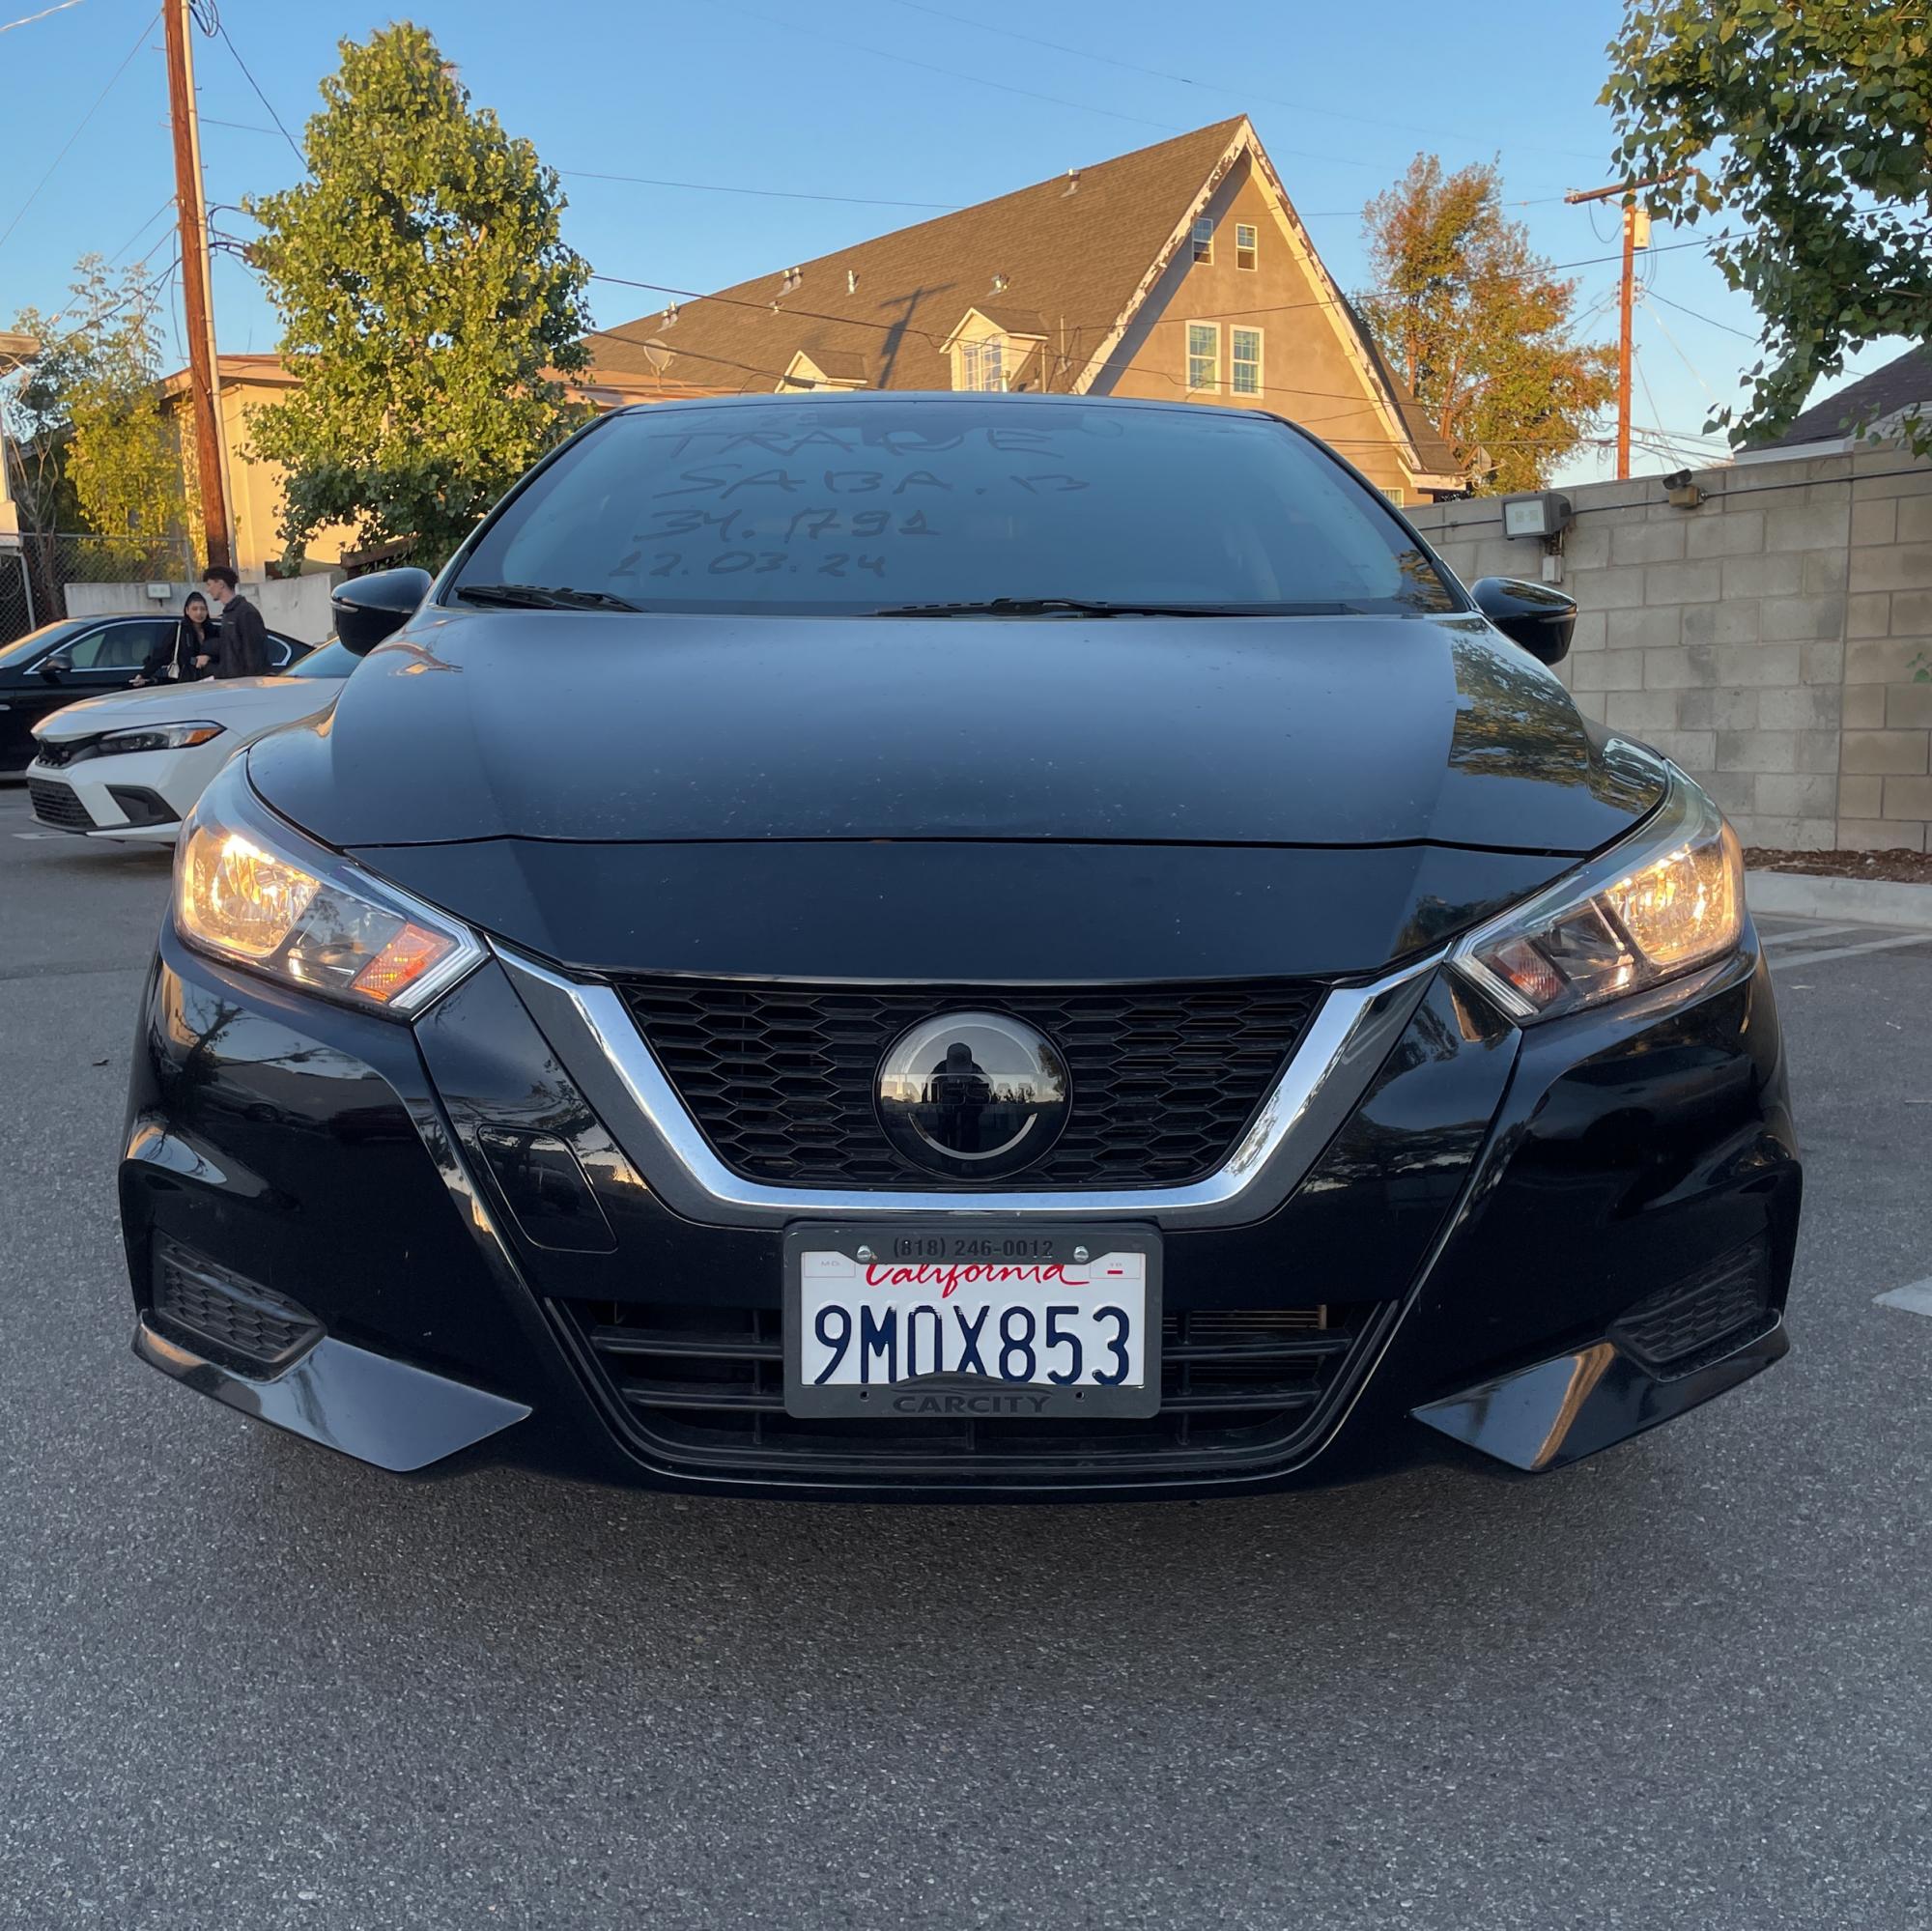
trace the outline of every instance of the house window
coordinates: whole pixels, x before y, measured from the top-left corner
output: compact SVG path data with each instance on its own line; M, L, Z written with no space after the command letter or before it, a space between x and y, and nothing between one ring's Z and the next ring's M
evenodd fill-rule
M1215 324L1188 323L1187 327L1187 387L1189 391L1215 390L1219 385L1218 358L1220 329Z
M959 346L959 375L956 386L961 389L975 391L1002 391L1006 387L1002 341L996 337L980 342L962 342Z
M1214 224L1212 218L1204 216L1196 220L1193 227L1193 261L1198 264L1211 264Z
M1400 486L1384 487L1382 493L1387 500L1397 507L1406 506L1406 490Z
M1236 266L1238 270L1254 270L1258 264L1258 228L1255 224L1236 224Z
M1259 396L1262 392L1263 333L1260 329L1236 327L1231 330L1231 388L1235 394Z

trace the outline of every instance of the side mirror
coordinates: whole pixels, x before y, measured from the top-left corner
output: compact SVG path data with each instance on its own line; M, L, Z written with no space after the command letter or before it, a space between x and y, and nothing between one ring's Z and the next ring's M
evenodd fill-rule
M72 668L71 649L67 646L52 652L41 662L38 667L40 676L48 683L58 684Z
M337 639L355 656L363 656L400 629L421 605L433 582L429 573L416 567L402 567L351 580L332 592L331 607Z
M1546 665L1555 665L1569 653L1577 607L1575 599L1543 583L1491 576L1471 585L1471 596L1488 620L1508 639Z

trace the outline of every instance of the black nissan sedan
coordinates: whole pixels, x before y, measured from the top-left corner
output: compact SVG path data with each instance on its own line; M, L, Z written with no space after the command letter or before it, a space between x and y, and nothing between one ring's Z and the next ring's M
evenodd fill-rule
M1556 675L1574 607L1542 586L1489 579L1465 593L1396 510L1317 440L1261 412L1060 397L873 394L672 402L606 417L533 469L441 572L366 577L338 594L339 636L368 659L327 719L272 734L226 767L183 831L172 904L147 987L119 1183L142 1359L229 1406L394 1471L504 1459L684 1491L953 1499L1232 1494L1353 1477L1434 1454L1490 1469L1550 1470L1678 1415L1776 1361L1802 1191L1778 1026L1731 828L1683 773L1580 717Z

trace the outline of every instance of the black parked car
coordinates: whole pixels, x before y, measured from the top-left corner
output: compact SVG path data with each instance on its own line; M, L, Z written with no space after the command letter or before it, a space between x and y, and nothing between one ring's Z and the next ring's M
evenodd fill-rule
M537 467L440 576L391 571L338 593L340 637L371 656L324 724L274 733L226 768L185 828L134 1072L120 1192L143 1358L227 1404L395 1470L493 1454L691 1491L961 1497L1204 1494L1335 1480L1430 1452L1547 1470L1677 1415L1776 1360L1801 1195L1777 1022L1730 828L1681 772L1581 719L1555 675L1574 610L1543 587L1487 580L1465 594L1396 511L1310 436L1259 412L1047 397L871 395L667 404L608 417Z
M42 627L0 648L0 777L21 775L34 758L33 725L51 713L81 699L127 688L155 649L172 642L178 631L178 615L67 618ZM279 673L307 653L311 646L272 631L268 636L270 674Z

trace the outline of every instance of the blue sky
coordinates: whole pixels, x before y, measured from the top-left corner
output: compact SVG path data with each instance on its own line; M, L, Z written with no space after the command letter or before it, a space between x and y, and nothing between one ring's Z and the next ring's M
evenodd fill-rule
M923 211L861 202L969 203L1247 110L1333 272L1350 290L1364 275L1359 208L1424 149L1454 164L1499 156L1507 196L1548 259L1576 267L1592 333L1614 338L1616 213L1562 205L1563 190L1607 180L1608 117L1594 103L1618 9L1612 2L1328 5L1238 9L1178 8L1170 0L1044 1L987 9L972 0L423 0L407 14L432 30L474 95L566 175L566 237L601 272L702 291L918 219ZM154 0L81 0L0 36L0 231L1 319L26 304L59 308L76 257L90 250L164 269L173 253L165 82ZM1635 421L1692 461L1713 396L1729 402L1755 355L1754 313L1685 238L1659 225L1638 319ZM363 38L397 13L363 1L220 0L221 23L280 119L298 138L342 37ZM209 200L229 205L294 180L298 166L223 41L195 37ZM244 264L216 256L217 334L225 351L272 350L276 320ZM653 298L600 282L592 291L597 320L612 325L658 305ZM597 173L848 199L792 199L590 180ZM1565 481L1612 473L1606 452L1574 458ZM23 213L30 192L105 87L106 95ZM52 1L0 0L0 24ZM1889 359L1888 346L1862 354L1845 379ZM246 237L246 219L224 207L215 227ZM1638 471L1678 467L1660 450L1639 455Z

